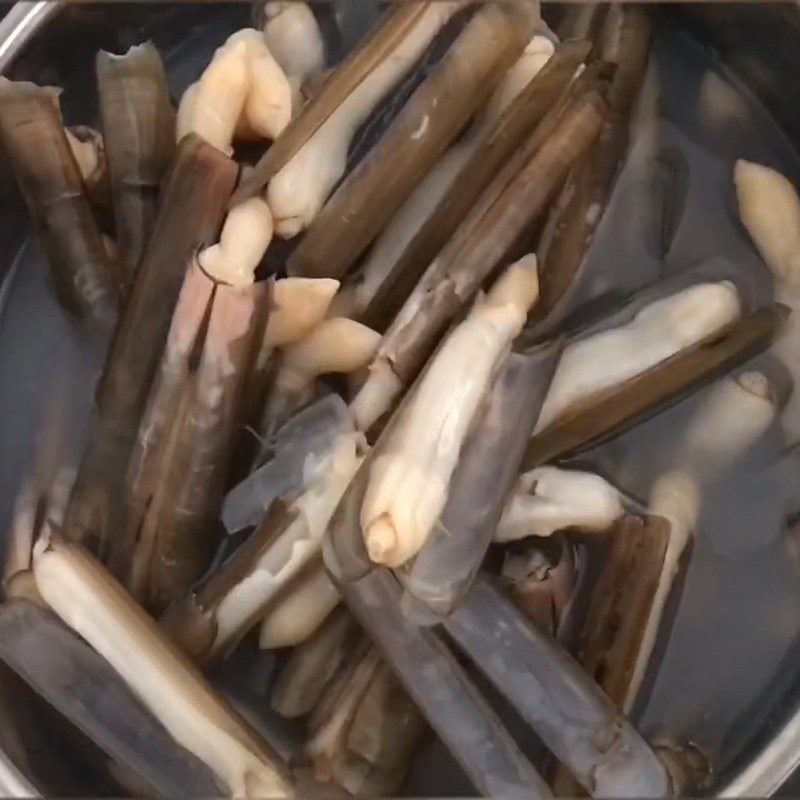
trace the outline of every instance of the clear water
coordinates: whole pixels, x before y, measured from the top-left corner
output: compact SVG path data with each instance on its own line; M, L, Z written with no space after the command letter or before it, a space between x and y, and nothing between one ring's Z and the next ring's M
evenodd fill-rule
M763 701L778 666L797 644L800 627L800 573L785 533L785 517L800 507L800 464L783 453L781 433L775 426L749 456L725 472L710 476L691 562L661 667L640 723L646 735L666 734L696 742L723 768L746 743L752 724L771 710ZM770 279L737 222L730 176L736 158L744 157L773 165L800 183L800 161L764 109L713 62L708 53L678 31L664 27L657 36L628 161L592 252L613 285L628 290L713 257L724 257L736 270L755 275L767 294ZM70 423L62 449L64 462L74 462L79 456L105 345L57 306L41 253L35 242L29 242L19 253L0 297L0 527L7 528L16 491L36 446L43 420L59 402L67 405ZM583 457L631 494L645 498L655 476L668 467L668 447L708 396L705 391ZM650 208L652 156L665 145L680 149L690 167L688 201L669 256L662 263L653 252ZM181 46L166 55L176 96L196 77L209 54L240 21L232 10L230 27L203 26L187 31ZM421 794L470 792L437 744L420 757L409 788ZM234 680L227 668L219 678L231 692L245 683L250 697L252 681ZM264 686L256 695L266 705Z

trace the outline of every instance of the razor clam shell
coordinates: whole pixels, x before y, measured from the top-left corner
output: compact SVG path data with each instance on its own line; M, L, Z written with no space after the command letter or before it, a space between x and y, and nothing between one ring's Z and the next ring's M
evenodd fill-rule
M356 583L342 584L340 588L349 607L379 647L434 730L450 749L480 794L487 796L551 798L551 793L545 782L523 755L494 712L470 681L455 657L431 628L419 627L408 621L400 608L400 587L390 572L378 568Z
M655 594L660 579L671 528L667 520L659 517L640 518L629 516L618 521L607 535L608 540L601 568L590 598L578 658L580 662L617 707L623 708Z
M295 493L301 486L307 459L317 459L329 448L338 435L353 429L346 405L338 394L330 394L301 410L279 429L270 446L271 458L228 492L222 508L222 520L228 532L233 533L258 522L274 499Z
M270 706L283 717L292 718L308 714L320 701L326 689L349 653L353 651L356 643L361 636L361 629L346 609L338 608L310 638L295 648L283 666L272 688L270 699Z
M210 658L217 633L215 617L216 609L227 594L252 571L254 566L293 521L296 515L279 499L270 505L260 523L246 541L202 584L171 604L161 617L160 624L171 640L193 660L203 665Z
M114 668L176 739L205 752L204 760L230 791L234 782L243 784L243 788L268 783L276 795L291 795L291 781L286 764L243 718L215 692L201 672L171 643L158 626L101 564L81 547L54 532L47 541L40 542L34 555L34 571L40 592L54 611L112 664ZM218 738L218 748L207 748L209 736ZM205 731L205 736L187 722L192 719ZM62 590L67 583L70 591Z
M216 524L231 460L231 445L241 409L241 392L254 346L259 337L260 306L265 298L264 286L256 284L242 289L217 285L212 296L199 364L189 375L183 387L176 414L166 438L161 480L151 499L147 516L141 520L141 531L153 525L147 587L148 605L160 611L172 600L181 596L204 574L211 562L219 533Z
M472 431L461 452L458 464L450 480L447 502L442 512L440 521L423 547L403 581L406 601L414 597L436 614L449 614L467 590L485 556L507 495L516 477L525 446L526 433L533 429L561 353L561 342L549 343L524 353L511 352L501 368L490 390L483 415L472 422Z
M590 145L599 131L604 113L605 103L597 92L592 90L569 105L550 136L539 145L536 131L488 186L443 250L430 265L385 335L378 356L387 360L398 377L407 384L413 380L448 324L461 310L493 270L506 256L531 223L538 217L562 182L570 166ZM537 143L534 152L530 153L532 140Z
M331 73L312 101L307 104L299 115L292 120L249 174L242 180L233 197L235 203L261 192L272 177L279 172L333 113L352 90L356 88L378 65L391 56L393 50L425 12L426 3L396 3L384 16L372 32Z
M122 501L123 480L131 450L167 335L185 271L198 248L211 243L216 239L238 171L236 163L195 136L188 136L179 144L156 223L107 355L103 373L95 395L95 407L88 444L83 456L65 517L64 530L67 536L96 551L104 538L107 551Z
M547 746L571 771L589 793L599 797L665 797L670 790L666 770L646 743L568 653L545 635L528 624L519 612L483 578L474 583L465 601L445 622L445 629L538 734Z
M347 750L363 758L368 764L387 772L399 772L401 776L407 771L416 749L427 727L425 720L387 663L380 662L365 693L361 699L352 720L347 737Z
M645 372L569 411L529 440L523 462L523 468L527 469L577 453L616 435L642 420L671 406L706 383L725 373L767 347L784 322L788 311L784 306L776 304L752 313L730 324L693 346L685 349Z
M362 315L363 321L371 327L381 329L397 312L426 268L444 246L469 211L473 203L496 175L501 166L555 104L588 50L588 43L575 41L558 46L554 54L528 85L508 107L455 178L449 190L404 249Z
M119 56L100 50L95 58L100 110L115 220L116 241L125 272L124 285L130 287L156 220L160 185L172 158L174 147L174 112L171 105L167 80L161 56L151 41L130 48L126 54Z
M604 123L596 149L577 170L573 178L573 184L553 212L548 231L544 236L538 251L542 266L542 302L538 319L543 320L550 332L555 331L572 311L595 298L594 269L587 265L586 257L607 206L628 147L630 118L642 84L650 52L651 34L647 11L631 6L617 8L613 14L606 14L606 10L579 9L577 14L592 18L584 19L595 42L593 55L615 63L615 68L608 96L610 112ZM607 264L602 264L604 271L609 272Z
M66 137L57 104L53 102L53 90L25 82L8 82L0 86L0 140L34 223L53 273L57 294L63 305L71 312L96 319L105 327L111 327L116 319L119 299L120 268L107 249L93 215L79 168Z
M533 30L531 15L521 12L527 5L506 7L490 4L479 9L442 59L434 68L375 146L327 202L310 226L299 246L292 254L286 266L291 275L341 278L363 252L490 93L494 86L522 52Z
M143 522L164 475L166 442L178 414L184 387L190 375L190 364L198 339L202 342L215 284L194 264L187 270L175 309L163 353L131 454L125 479L124 515L104 557L113 574L125 577L126 588L139 600L145 598L147 586L147 571L137 568L137 562L141 559ZM150 544L147 560L152 556Z
M62 624L54 614L24 601L5 602L0 608L0 658L15 670L30 686L117 762L132 770L156 795L164 797L217 796L221 787L207 766L175 742L165 729L142 705L113 669L110 664Z

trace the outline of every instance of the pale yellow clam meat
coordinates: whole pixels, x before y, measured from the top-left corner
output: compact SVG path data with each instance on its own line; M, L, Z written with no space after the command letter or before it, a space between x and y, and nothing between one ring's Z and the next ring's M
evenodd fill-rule
M307 3L296 0L267 2L264 9L266 19L263 32L266 43L270 51L285 73L292 87L296 112L301 101L300 90L304 83L321 72L325 65L325 50L323 38L315 14Z
M304 339L283 348L281 366L276 381L276 387L281 391L297 393L312 383L317 376L332 373L351 373L365 366L376 354L381 335L367 326L346 318L332 318L323 321L310 332Z
M729 280L715 283L699 283L652 303L639 311L629 323L577 340L565 348L543 406L535 431L543 430L565 411L593 395L610 389L658 364L738 318L741 313L741 303L735 286Z
M229 212L223 225L219 242L201 251L198 257L198 262L203 270L211 277L218 281L232 286L243 287L253 283L255 271L264 255L272 237L272 219L268 204L260 197L254 196L237 205Z
M424 372L391 432L385 447L372 464L360 516L361 525L369 556L376 563L397 568L414 556L425 542L445 504L449 482L472 418L484 396L496 366L524 325L528 311L538 296L538 281L535 256L528 255L505 270L485 297L479 297L466 319L450 333Z
M741 220L766 263L774 274L779 283L800 287L800 197L790 181L774 169L750 161L738 160L735 167L734 178Z
M261 624L259 642L260 649L272 649L295 646L308 639L319 627L339 603L341 599L338 591L328 576L325 566L320 562L293 585L285 595L280 597L275 606L268 609Z
M785 325L773 344L772 350L790 371L796 383L800 364L800 199L796 190L787 178L771 168L739 159L735 167L734 178L741 220L765 262L774 275L776 299L789 307L791 312ZM800 391L795 386L780 417L790 445L800 441Z
M304 338L324 319L330 304L339 287L339 280L324 278L319 279L288 277L276 281L273 287L272 305L265 332L265 340L271 348L282 347Z
M507 542L530 536L549 536L557 531L569 528L589 532L605 531L613 522L625 513L620 492L599 475L579 470L569 470L551 466L542 466L529 471L520 476L504 508L494 536L495 541Z

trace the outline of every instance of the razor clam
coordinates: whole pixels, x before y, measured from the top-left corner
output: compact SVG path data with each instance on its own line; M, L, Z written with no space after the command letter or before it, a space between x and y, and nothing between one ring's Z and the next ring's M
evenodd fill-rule
M366 691L380 663L380 655L374 647L368 647L362 652L358 652L350 665L346 665L342 680L333 683L329 689L329 696L324 698L321 704L326 710L324 716L317 711L316 721L312 718L310 737L305 747L306 754L312 761L316 778L321 781L329 781L335 776L337 763L346 757L346 741L350 725L359 703Z
M526 156L534 153L554 131L567 105L582 95L595 90L602 92L607 85L607 65L586 68L570 83L589 46L585 41L564 42L539 74L507 109L483 145L463 168L448 194L442 200L395 264L381 291L374 299L364 314L364 319L372 324L385 324L397 314L423 274L449 240L482 193L504 167L506 176L510 181L523 167ZM489 194L487 207L498 198ZM518 147L532 133L524 149ZM504 187L498 184L497 191L501 196Z
M665 518L649 516L644 518L628 516L619 520L605 536L601 568L590 593L587 615L580 635L577 659L616 707L621 708L625 700L663 568L670 535L670 524ZM558 767L553 782L559 796L579 796L580 790L566 769Z
M274 0L263 4L264 19L263 26L264 37L268 48L288 78L293 90L293 104L295 113L299 112L304 100L302 93L303 86L322 72L325 65L325 43L314 12L307 3L294 0L288 3L281 0Z
M542 304L536 318L542 322L539 330L553 332L570 312L592 299L592 276L586 268L586 257L610 198L628 143L630 119L634 103L639 93L649 56L651 33L648 12L633 5L622 5L607 14L605 8L592 14L592 7L586 6L592 18L588 26L596 43L594 55L615 63L608 98L610 112L604 123L597 146L576 169L553 209L537 250L542 266Z
M525 445L525 431L532 431L561 351L560 343L549 343L525 352L512 352L499 369L482 408L471 422L470 436L466 440L447 490L447 499L437 524L403 580L406 604L415 598L436 614L450 613L466 591L484 558L506 498L515 478Z
M431 628L420 627L408 621L400 608L400 587L391 573L379 568L356 582L342 584L340 588L348 606L380 648L412 698L426 717L429 724L451 751L481 795L528 798L552 798L545 782L527 760L491 708L470 681L455 657Z
M651 749L571 656L548 637L528 624L519 612L484 579L479 578L457 610L444 621L445 629L536 732L547 746L568 768L591 795L601 797L665 797L669 792L669 779L665 769Z
M285 765L244 721L217 696L198 670L187 661L166 639L157 626L102 566L78 546L54 534L49 541L40 542L34 557L34 574L41 595L58 616L110 664L146 707L161 723L177 743L206 764L232 797L270 796L291 796L292 790Z
M447 37L449 27L448 22L457 9L456 3L444 2L424 6L425 12L396 44L387 59L365 78L362 84L343 100L341 104L325 123L286 165L270 180L266 195L276 215L276 229L283 238L290 238L310 226L339 181L360 161L364 153L397 112L407 94L405 84L414 85L424 69L425 60L434 42ZM381 103L392 89L401 102Z
M347 748L371 764L389 772L400 771L404 774L426 727L424 718L409 697L389 666L385 662L381 662L357 708L348 733Z
M325 461L305 479L304 492L286 508L280 501L272 505L254 534L204 585L168 610L164 623L181 646L201 661L229 653L249 629L258 623L271 600L295 579L319 552L320 542L334 509L358 467L360 435L346 432L338 437Z
M375 242L365 263L344 286L334 305L342 313L360 315L375 328L394 315L426 267L446 242L479 194L496 174L497 170L551 107L579 65L588 47L586 43L566 42L558 48L542 67L540 52L526 50L496 89L488 105L477 117L467 133L447 152L406 201ZM512 97L520 73L526 76L536 69L536 75ZM528 48L543 38L536 35Z
M315 633L340 602L340 594L331 581L320 558L287 587L285 592L278 596L266 612L260 624L259 645L260 649L272 649L295 646L302 643Z
M800 239L800 198L794 187L783 175L765 166L741 160L735 165L734 176L740 218L763 259L773 274L777 300L787 305L791 310L786 327L774 344L773 351L793 373L800 360ZM782 414L782 420L790 445L795 445L800 437L800 388L795 387Z
M382 450L371 464L360 517L366 547L372 562L398 568L419 552L430 534L447 500L448 486L469 428L490 384L492 375L513 340L517 337L538 294L535 256L526 256L505 269L485 296L480 298L464 321L454 328L430 362L398 416L397 422L382 440Z
M180 141L186 134L195 133L225 153L231 153L234 137L245 139L275 139L290 121L292 110L292 88L287 78L269 50L261 32L251 28L245 28L230 35L224 44L216 50L210 62L197 82L188 87L181 99L176 120L176 140Z
M108 550L122 502L123 481L136 434L167 335L184 274L198 247L215 239L238 171L235 163L196 137L187 137L178 148L155 225L108 353L96 395L88 445L83 455L65 516L64 529L67 536L96 551L103 539Z
M349 653L353 652L356 643L362 635L360 627L345 608L339 608L310 637L295 648L285 663L272 687L270 698L271 707L284 717L293 718L308 714L319 703L323 693Z
M546 537L565 529L594 532L605 531L624 514L625 501L619 490L598 475L577 470L567 470L552 466L541 466L520 475L505 506L494 533L494 541L507 542L531 536Z
M629 427L637 421L668 407L709 381L736 366L767 347L783 324L786 316L786 308L777 304L756 311L722 328L706 338L606 393L600 394L584 405L575 407L551 425L537 433L529 441L523 463L526 469L576 453L602 441Z
M216 522L230 466L232 437L239 420L242 387L266 310L266 292L263 283L240 288L213 283L198 267L192 267L188 272L169 335L159 376L155 383L130 460L126 482L125 519L114 541L112 566L135 597L151 608L159 611L190 588L208 568L216 545Z
M490 4L478 10L442 59L412 96L386 132L324 206L289 259L287 269L291 275L341 278L363 252L421 180L523 50L538 18L538 6L503 6Z
M105 659L71 632L49 611L19 600L0 605L0 658L15 670L30 686L112 758L116 762L133 771L149 792L161 797L214 796L220 793L220 784L208 766L177 743L154 716L142 704Z
M626 324L581 337L566 346L541 411L536 428L537 434L573 408L591 401L592 397L607 392L703 340L739 318L742 306L736 287L727 280L716 283L698 283L639 309Z
M779 412L770 396L769 382L761 373L744 372L734 377L727 377L712 388L706 400L688 422L674 453L666 455L676 467L657 478L650 492L649 513L663 517L670 522L669 538L663 565L635 661L630 667L630 676L621 708L628 714L643 699L641 690L647 671L653 669L652 656L667 601L679 577L681 562L687 558L704 494L723 470L745 454L752 445L764 435Z
M343 163L348 145L358 123L399 81L456 9L455 3L396 3L384 16L375 28L332 72L316 96L290 124L240 184L233 198L234 203L262 192L270 180L286 167L306 146L308 155L329 137L346 140L336 150L344 150L339 160ZM335 177L323 194L323 200L332 187Z
M271 438L293 413L305 403L313 393L315 379L321 375L336 373L346 374L354 372L366 366L375 355L381 338L379 333L356 321L342 317L334 317L322 321L305 338L283 347L272 384L269 389L259 425L259 434L264 438Z
M331 760L333 778L346 790L355 795L388 796L395 794L402 784L408 771L416 750L427 727L424 719L386 663L381 661L375 669L367 686L358 700L338 749Z
M563 180L570 166L589 147L599 131L606 106L599 92L592 90L569 103L550 136L540 143L535 132L482 193L477 203L461 223L448 243L430 265L388 330L370 369L370 375L351 406L359 427L367 431L391 406L404 387L412 382L449 322L464 308L482 283L513 248L520 236L540 214Z
M114 213L117 247L124 270L123 287L129 289L155 223L160 186L172 159L174 148L174 113L170 102L168 85L161 57L151 41L129 49L125 55L119 56L103 51L97 52L96 67L100 112Z
M228 492L222 507L222 520L229 534L258 523L273 499L297 492L302 485L304 472L308 469L307 460L318 461L327 452L338 435L352 429L346 405L338 394L330 394L300 411L278 430L269 446L269 460Z
M120 266L109 253L93 215L79 167L64 130L57 102L51 89L38 87L30 82L0 82L0 140L34 223L52 271L59 299L68 310L81 316L89 315L109 328L116 320L121 276Z

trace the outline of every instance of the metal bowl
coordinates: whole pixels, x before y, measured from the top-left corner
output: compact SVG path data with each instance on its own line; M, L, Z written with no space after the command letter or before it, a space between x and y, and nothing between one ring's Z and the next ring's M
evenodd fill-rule
M178 95L193 77L196 64L230 31L249 24L250 6L244 3L73 4L42 0L16 3L0 22L0 73L64 87L62 103L66 120L85 122L95 117L94 54L100 48L118 51L151 37L167 58L173 91ZM706 47L758 98L797 149L800 142L800 82L793 79L800 64L800 6L794 3L679 3L660 10ZM73 796L102 793L105 788L86 756L87 745L75 731L65 735L23 683L6 669L0 667L0 794L4 796L46 795ZM721 796L762 796L775 793L800 764L800 685L795 677L797 646L792 646L782 662L769 665L774 678L762 701L764 712L742 724L747 730L737 731L737 746L709 792ZM27 234L27 216L11 177L0 160L0 332L8 304L14 299L9 289ZM24 457L0 459L0 524L5 528ZM4 421L0 437L13 434L20 443L34 441L37 422L34 414ZM354 21L350 18L340 27L341 48L352 38Z

